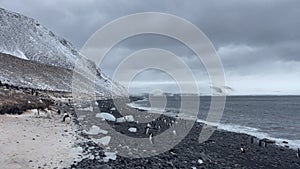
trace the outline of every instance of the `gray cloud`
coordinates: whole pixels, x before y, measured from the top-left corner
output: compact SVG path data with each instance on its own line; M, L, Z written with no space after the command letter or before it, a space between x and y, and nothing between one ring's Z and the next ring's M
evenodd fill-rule
M193 0L188 2L152 0L146 1L133 0L129 1L122 0L118 1L102 1L91 0L81 1L69 0L65 1L53 0L29 0L25 1L9 0L1 0L0 6L7 9L18 12L37 19L46 26L72 42L76 47L80 49L86 40L100 27L116 18L133 13L152 11L170 13L186 19L190 21L197 26L209 37L216 48L225 68L227 83L231 86L238 92L263 94L264 93L290 93L292 92L300 94L300 82L299 77L300 73L300 20L298 19L300 15L300 0L267 0L263 1L255 0L248 0L244 1L236 0L219 1L215 0L202 0L204 1ZM101 65L103 71L111 76L115 68L122 60L126 56L137 50L150 47L158 47L171 51L182 58L190 67L199 79L199 83L208 83L208 77L202 64L188 48L173 39L159 36L149 35L131 38L126 40L118 45L109 53L107 57ZM156 72L152 72L139 79L144 86L143 81L155 80L160 81L167 81L168 79ZM169 26L168 29L177 29ZM277 79L283 79L280 83Z

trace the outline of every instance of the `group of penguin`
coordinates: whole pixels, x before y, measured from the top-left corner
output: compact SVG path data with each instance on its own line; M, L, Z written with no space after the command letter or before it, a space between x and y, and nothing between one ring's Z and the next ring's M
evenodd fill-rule
M258 141L260 147L267 147L267 141L266 141L263 139ZM297 149L297 153L296 154L297 158L300 158L300 150L298 147ZM252 137L251 138L251 143L253 144L256 140L258 138ZM244 153L247 151L243 148L241 148L241 152ZM288 143L286 142L285 142L283 143Z

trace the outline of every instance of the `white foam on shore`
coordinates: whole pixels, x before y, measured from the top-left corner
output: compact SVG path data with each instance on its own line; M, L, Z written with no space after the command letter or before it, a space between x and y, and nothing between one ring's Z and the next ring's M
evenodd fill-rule
M215 126L220 130L228 131L238 133L247 134L259 138L257 139L262 139L266 138L275 141L277 145L282 146L286 146L286 145L293 149L296 149L300 147L300 140L292 140L280 138L271 137L268 133L262 132L257 128L250 127L237 125L235 124L220 124L212 123L202 120L198 119L197 122L206 124L211 126ZM286 141L288 142L288 144L284 144L281 142Z

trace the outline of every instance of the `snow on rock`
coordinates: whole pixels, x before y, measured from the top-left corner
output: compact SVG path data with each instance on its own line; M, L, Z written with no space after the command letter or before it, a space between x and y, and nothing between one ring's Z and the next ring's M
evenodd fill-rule
M117 109L114 107L109 110L115 111Z
M199 164L203 164L203 160L199 159L198 162Z
M137 128L132 127L128 129L130 132L135 132L133 133L137 132Z
M91 135L106 134L108 133L108 131L101 129L99 129L101 128L95 125L94 125L88 130L90 131L85 132L86 134Z
M101 113L97 113L96 116L98 118L100 118L104 120L112 121L116 121L116 119L113 115L108 113L103 112Z

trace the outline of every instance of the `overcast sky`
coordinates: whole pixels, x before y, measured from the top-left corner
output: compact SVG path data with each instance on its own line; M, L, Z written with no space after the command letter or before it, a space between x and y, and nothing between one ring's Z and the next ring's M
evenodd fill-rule
M226 76L226 84L232 88L231 94L300 94L300 18L300 0L226 0L222 1L212 0L194 0L185 3L181 0L175 1L149 0L145 1L137 0L124 1L82 0L0 0L0 7L26 15L34 18L54 32L72 42L75 47L80 49L89 37L99 28L109 22L122 16L139 12L161 12L173 14L188 20L201 29L213 43L223 63ZM104 72L111 76L117 66L123 58L137 50L152 47L169 50L181 57L191 69L197 78L201 93L209 93L209 80L201 63L188 48L170 38L152 35L145 35L128 39L114 47L101 65ZM148 91L157 88L166 91L175 91L176 86L170 85L171 77L159 71L150 70L139 75L136 79L135 90Z

